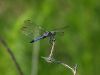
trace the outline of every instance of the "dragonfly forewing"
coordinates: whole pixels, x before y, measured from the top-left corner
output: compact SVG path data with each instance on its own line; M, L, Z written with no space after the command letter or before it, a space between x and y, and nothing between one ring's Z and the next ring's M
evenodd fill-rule
M34 36L34 33L37 28L38 30L44 32L45 31L43 27L39 25L36 24L30 20L26 20L26 22L25 20L21 29L21 32L27 36L31 38L35 37Z

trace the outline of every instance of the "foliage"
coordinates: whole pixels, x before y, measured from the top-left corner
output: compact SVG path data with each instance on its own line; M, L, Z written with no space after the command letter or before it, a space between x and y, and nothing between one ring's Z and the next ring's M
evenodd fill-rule
M100 7L100 1L98 0L50 0L1 0L0 3L0 34L7 43L8 45L12 50L25 75L30 75L32 70L31 71L32 65L32 49L33 45L29 43L30 39L22 34L21 34L20 30L23 25L24 21L29 19L30 18L36 23L43 26L45 29L59 28L69 24L70 28L65 30L65 34L56 38L56 42L55 51L54 57L59 60L59 59L66 63L67 63L72 66L77 63L78 65L78 75L98 75L100 72L100 61L99 57L100 53ZM41 40L40 47L39 56L38 71L38 75L64 75L72 75L70 71L63 67L63 66L55 64L49 64L45 62L44 61L41 57L42 56L47 56L49 53L48 48L49 50L49 47L48 40ZM0 75L18 75L18 73L9 55L6 51L3 45L0 42Z

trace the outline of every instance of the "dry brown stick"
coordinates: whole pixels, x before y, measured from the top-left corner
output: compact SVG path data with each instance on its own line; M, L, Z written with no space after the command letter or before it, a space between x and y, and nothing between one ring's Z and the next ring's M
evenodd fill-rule
M0 41L6 49L7 51L11 57L11 58L15 65L17 70L18 70L19 74L20 75L24 75L19 64L18 63L13 53L6 43L5 40L0 37Z

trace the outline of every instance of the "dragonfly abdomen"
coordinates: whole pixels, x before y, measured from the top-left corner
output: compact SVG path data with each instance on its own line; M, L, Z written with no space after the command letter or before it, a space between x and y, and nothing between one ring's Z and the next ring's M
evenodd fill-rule
M37 37L37 38L32 40L30 43L33 43L42 39L46 38L46 36L39 36L41 37Z

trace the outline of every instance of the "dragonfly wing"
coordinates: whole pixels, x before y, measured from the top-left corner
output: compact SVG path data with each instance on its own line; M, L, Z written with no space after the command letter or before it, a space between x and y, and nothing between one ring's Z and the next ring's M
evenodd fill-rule
M47 38L45 36L42 36L38 37L30 42L31 43L33 43L42 39Z
M53 29L52 31L56 32L58 34L59 32L59 35L63 35L65 31L66 33L67 29L68 28L70 27L68 25L60 28Z
M34 35L34 31L37 29L43 32L46 30L42 29L44 28L36 24L30 20L26 20L26 22L25 20L21 29L21 32L27 36L30 37L32 37L33 39Z
M58 32L62 32L66 30L69 26L68 25L60 28L53 29L52 31Z
M33 37L34 29L35 29L35 25L29 20L26 21L25 20L21 29L21 32L27 36L32 37Z

